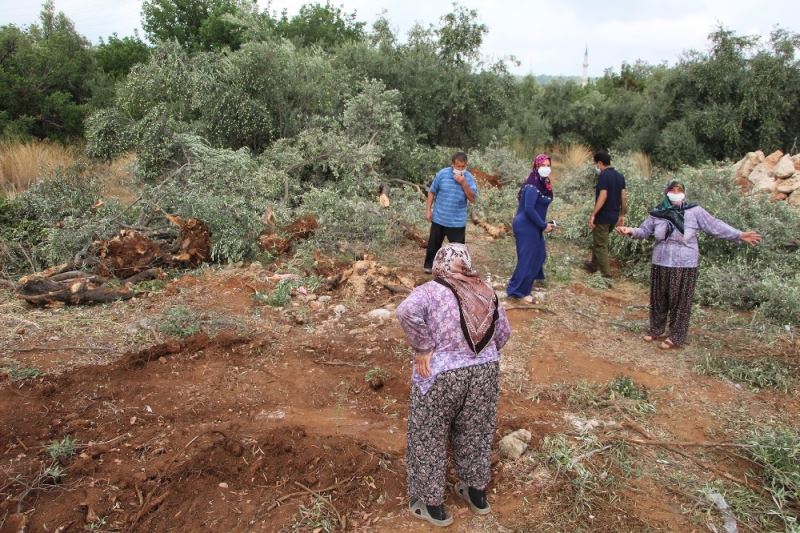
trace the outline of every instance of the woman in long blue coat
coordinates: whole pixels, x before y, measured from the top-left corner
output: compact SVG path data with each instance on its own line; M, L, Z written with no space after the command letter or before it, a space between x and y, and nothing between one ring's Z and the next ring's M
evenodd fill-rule
M553 198L552 186L549 178L551 170L551 160L547 154L539 154L534 160L532 170L518 194L519 204L512 226L516 244L517 264L514 272L508 284L507 293L509 297L532 301L531 293L535 280L544 279L543 267L546 259L545 233L549 233L554 228L546 220L548 208Z

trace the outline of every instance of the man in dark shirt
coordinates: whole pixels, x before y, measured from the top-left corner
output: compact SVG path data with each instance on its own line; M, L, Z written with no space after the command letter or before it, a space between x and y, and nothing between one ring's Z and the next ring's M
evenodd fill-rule
M627 205L627 192L624 176L610 165L611 161L609 154L605 151L597 151L594 156L598 178L595 190L595 204L588 222L588 225L592 232L592 260L589 268L593 271L600 271L604 277L611 278L608 253L609 235L616 226L623 225Z

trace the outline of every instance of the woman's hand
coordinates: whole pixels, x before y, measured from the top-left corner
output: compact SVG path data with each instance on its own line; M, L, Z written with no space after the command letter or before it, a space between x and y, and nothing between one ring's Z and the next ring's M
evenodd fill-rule
M552 232L553 230L554 229L552 224L550 223L548 223L543 231L546 234Z
M428 352L421 354L417 354L415 360L415 365L418 375L423 378L429 378L431 374L430 365L430 361L432 356L432 352Z
M633 232L633 228L624 226L617 226L616 228L616 232L622 235L630 236Z
M761 241L763 237L755 231L749 231L741 233L740 240L752 246L756 245Z

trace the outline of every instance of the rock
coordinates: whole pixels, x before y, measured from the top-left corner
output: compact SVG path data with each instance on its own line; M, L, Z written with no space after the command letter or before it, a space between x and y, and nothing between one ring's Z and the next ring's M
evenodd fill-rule
M764 163L766 163L770 168L774 167L783 156L783 152L781 150L777 150L772 153L764 159Z
M337 304L333 309L333 311L337 318L339 317L348 311L347 307L341 304Z
M799 189L800 189L800 171L793 174L790 178L779 180L776 183L776 192L781 193L790 194Z
M800 154L795 154L797 155L792 156L794 167L796 171L800 171Z
M321 295L323 296L319 296L317 300L318 302L324 304L330 302L332 299L332 297L328 295Z
M225 482L220 482L218 485L219 487L223 489L227 489L228 488L228 484Z
M543 291L533 291L532 294L534 303L539 304L541 304L545 302L546 297L546 293Z
M800 207L800 190L797 190L791 194L787 199L788 206L789 205L793 207Z
M788 198L788 194L779 192L773 192L770 196L769 200L772 202L779 201L783 201L787 199Z
M526 450L531 438L531 433L527 430L523 429L519 429L503 437L499 444L499 450L502 455L510 459L514 460L520 457Z
M795 170L794 166L794 162L788 153L781 158L775 166L772 171L775 178L782 179L789 178L794 174Z
M770 193L775 190L775 179L770 174L770 167L765 162L758 165L748 177L748 179L753 185L752 193L754 194L767 192Z
M373 321L378 320L382 322L391 319L393 314L390 310L382 308L371 310L367 315L368 318Z
M747 178L755 167L764 159L763 152L760 158L757 152L749 152L746 156L732 167L734 174L734 178L738 180Z
M498 299L502 300L507 298L507 294L505 290L496 290L495 293Z
M532 436L530 431L523 429L518 429L508 435L522 441L526 443L526 444L530 442Z

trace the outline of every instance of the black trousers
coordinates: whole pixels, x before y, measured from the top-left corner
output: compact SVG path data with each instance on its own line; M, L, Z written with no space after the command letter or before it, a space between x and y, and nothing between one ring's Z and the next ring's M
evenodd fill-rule
M465 227L454 228L450 227L445 227L432 221L428 241L426 255L424 263L424 268L432 268L433 262L436 254L440 248L446 236L450 243L465 243Z

